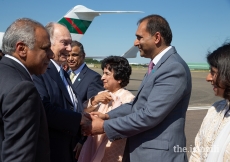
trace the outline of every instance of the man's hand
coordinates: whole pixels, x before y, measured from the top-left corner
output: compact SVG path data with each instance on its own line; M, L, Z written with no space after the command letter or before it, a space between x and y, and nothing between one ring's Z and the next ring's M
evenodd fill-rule
M80 125L86 124L92 121L91 120L91 119L86 117L85 114L87 113L82 113L82 117L81 120Z
M92 135L103 134L104 132L103 123L104 125L104 120L103 120L99 118L89 114L85 114L85 115L87 118L92 120L91 124L87 123L88 124L83 124L82 127L82 133L83 131L85 135Z
M78 159L82 148L82 144L81 143L77 143L73 151L75 152L76 150L75 159Z
M108 120L109 119L109 115L108 114L104 114L100 112L92 112L89 114L97 117L103 120Z

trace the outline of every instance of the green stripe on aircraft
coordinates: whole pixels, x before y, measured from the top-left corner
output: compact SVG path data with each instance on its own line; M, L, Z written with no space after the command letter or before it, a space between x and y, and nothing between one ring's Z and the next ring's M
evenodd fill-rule
M84 34L90 25L92 21L80 20L81 19L67 18L70 19L74 24L69 23L64 16L60 21L59 19L59 23L62 24L63 24L67 27L70 32L70 33L77 34ZM81 32L79 32L76 28L77 26L78 30L79 28Z

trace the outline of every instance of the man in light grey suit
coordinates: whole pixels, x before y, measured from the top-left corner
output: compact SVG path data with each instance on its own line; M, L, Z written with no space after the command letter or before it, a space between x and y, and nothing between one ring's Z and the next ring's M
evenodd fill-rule
M136 39L134 45L139 48L141 57L150 58L152 63L155 65L149 74L146 74L141 84L136 97L132 103L125 104L111 111L107 114L102 114L96 113L91 114L92 123L83 125L83 131L87 134L91 134L91 135L103 133L105 132L109 140L112 141L123 138L127 138L126 148L124 154L123 161L140 162L174 162L172 161L179 162L187 161L187 157L186 152L176 152L174 148L177 147L186 147L186 140L184 131L185 123L185 117L191 93L191 76L190 71L187 65L179 55L174 47L170 46L172 39L172 33L168 22L162 17L158 15L150 15L138 21L139 26L136 32ZM100 118L93 116L93 115L97 114Z

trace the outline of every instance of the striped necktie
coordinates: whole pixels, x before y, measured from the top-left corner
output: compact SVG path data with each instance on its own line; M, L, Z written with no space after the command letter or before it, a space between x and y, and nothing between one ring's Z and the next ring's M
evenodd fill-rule
M74 108L75 106L77 109L77 104L75 103L74 94L72 91L72 89L70 90L69 91L66 84L70 85L68 84L69 83L64 81L65 79L64 73L64 69L62 67L59 72L60 74L60 76L64 84L66 89L67 89L68 93L70 96L72 103L73 103L74 107L71 107L70 106L70 110L74 111ZM76 98L76 102L79 102L77 100Z
M73 84L74 79L73 81L75 74L72 70L70 73L70 79Z

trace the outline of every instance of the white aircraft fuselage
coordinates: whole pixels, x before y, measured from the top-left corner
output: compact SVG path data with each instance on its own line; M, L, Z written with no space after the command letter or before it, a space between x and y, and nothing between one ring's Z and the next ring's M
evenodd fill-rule
M72 39L75 40L80 41L80 40L90 25L93 20L96 16L100 16L101 14L116 13L114 14L125 13L143 13L140 11L95 11L86 7L81 5L77 5L64 15L58 22L58 23L63 24L67 27L70 32ZM127 58L135 58L137 54L139 48L132 46L129 50L122 55L120 56ZM2 32L0 32L0 49L2 49L2 40L4 33ZM96 58L100 57L101 59L101 56L87 56L85 57L92 58Z

